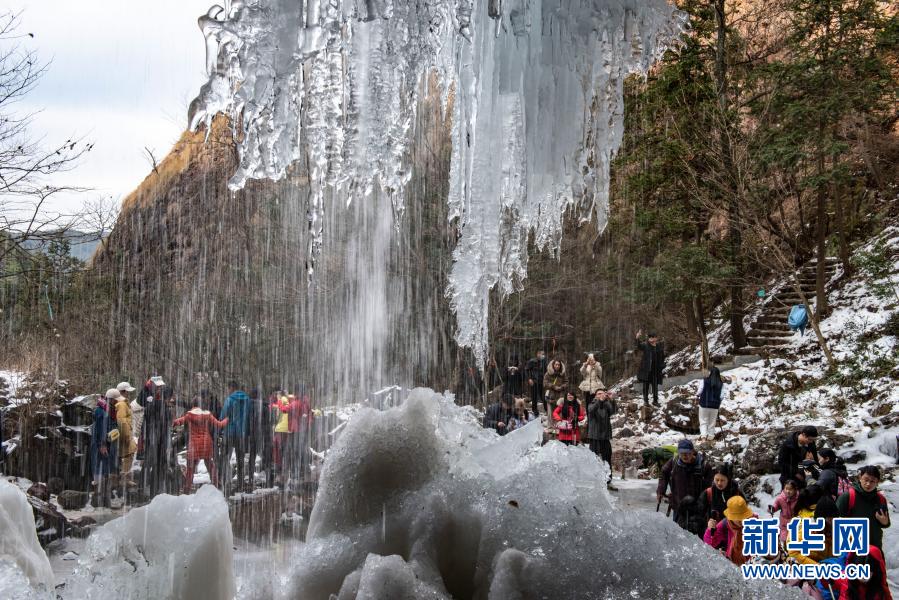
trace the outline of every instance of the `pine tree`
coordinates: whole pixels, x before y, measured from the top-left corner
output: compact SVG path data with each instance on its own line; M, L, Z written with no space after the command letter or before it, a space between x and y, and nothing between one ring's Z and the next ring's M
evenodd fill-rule
M781 55L757 73L763 79L757 84L769 93L759 94L752 107L761 127L754 147L763 178L782 183L796 180L794 192L800 203L806 196L814 199L815 252L818 259L816 289L819 315L826 314L825 262L829 232L828 199L833 197L837 219L842 224L844 201L841 192L851 178L846 122L850 118L871 120L896 100L896 82L885 59L887 49L896 47L896 15L887 16L883 3L872 0L788 0L789 32ZM840 227L841 253L848 267L847 231Z

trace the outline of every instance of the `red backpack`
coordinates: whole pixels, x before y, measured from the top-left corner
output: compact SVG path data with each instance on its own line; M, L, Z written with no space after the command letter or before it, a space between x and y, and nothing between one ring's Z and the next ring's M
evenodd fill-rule
M850 516L854 507L857 493L855 487L851 487L848 491L849 496L848 501L847 511ZM877 494L878 500L880 505L883 506L888 505L885 497L882 493L878 491Z

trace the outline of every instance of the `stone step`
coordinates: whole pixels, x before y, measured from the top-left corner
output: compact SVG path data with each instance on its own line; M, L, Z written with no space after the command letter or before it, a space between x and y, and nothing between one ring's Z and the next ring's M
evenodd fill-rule
M774 346L748 346L743 348L735 349L734 354L738 356L750 356L748 355L758 356L763 358L772 355L779 355L784 349L784 347Z
M777 318L763 316L756 319L754 323L752 324L751 329L774 331L789 331L789 327L787 323L778 318Z
M802 268L800 272L800 279L804 277L816 277L817 271L817 265L807 266ZM833 275L837 270L837 265L825 265L825 274L829 276Z
M791 307L798 304L803 304L803 299L797 295L793 295L791 296L781 297L779 296L771 301L769 304L770 307ZM806 295L806 301L812 302L816 297L816 295Z
M791 334L789 327L785 325L782 329L777 329L775 330L763 328L759 329L750 329L746 336L751 337L767 337L782 338Z
M747 343L752 347L779 346L785 345L790 342L790 338L761 337L747 337Z
M797 304L802 304L799 302L785 304L787 303L782 303L772 304L765 308L763 317L770 317L782 319L785 323L793 306Z

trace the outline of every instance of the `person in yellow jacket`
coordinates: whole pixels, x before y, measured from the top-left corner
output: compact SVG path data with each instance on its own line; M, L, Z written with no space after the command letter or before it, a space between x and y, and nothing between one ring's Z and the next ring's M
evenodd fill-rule
M801 492L799 502L805 505L797 511L797 518L804 520L821 518L825 519L826 524L823 532L825 536L825 545L824 550L811 550L806 556L799 550L788 550L788 556L800 564L816 564L833 557L832 536L832 522L834 518L839 517L839 512L833 499L828 495L821 495L814 504L809 505L807 499L804 503ZM802 492L809 492L808 496L811 500L821 492L817 485L811 485ZM803 538L802 526L798 526L796 539L790 539L794 542L801 542ZM788 535L788 540L792 537Z
M273 420L275 421L273 447L273 457L277 472L277 478L280 483L285 480L284 474L287 469L290 458L288 450L290 434L290 411L292 403L296 401L295 396L278 393L275 400L271 405L273 413Z
M130 487L135 485L131 475L131 471L137 446L132 433L132 410L128 398L120 393L116 400L115 409L116 420L119 430L119 456L121 461L120 468L120 475L122 482Z

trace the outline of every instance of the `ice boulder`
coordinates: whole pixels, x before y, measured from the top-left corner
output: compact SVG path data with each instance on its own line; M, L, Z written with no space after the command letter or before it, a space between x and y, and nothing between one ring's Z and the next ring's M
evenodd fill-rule
M542 434L536 424L504 437L483 429L468 409L456 406L450 397L422 389L413 390L402 406L384 411L359 410L329 454L324 469L305 544L292 559L294 566L282 598L322 599L467 598L668 598L726 597L734 599L797 597L794 591L771 584L744 581L739 570L718 553L659 514L614 511L605 488L607 467L585 447L568 447L554 441L541 446Z
M18 487L0 478L0 568L0 590L3 598L13 597L8 595L7 584L14 580L22 580L39 592L52 592L54 588L54 576L50 563L37 538L35 521L31 505L23 492ZM23 589L21 597L30 592Z
M232 600L236 592L233 568L233 539L227 503L220 491L210 485L205 485L194 495L171 496L163 494L155 497L149 505L137 508L97 529L89 538L87 557L81 560L76 575L67 581L66 597L76 598L127 598L131 600L186 600L198 598L213 600Z

